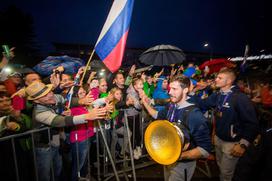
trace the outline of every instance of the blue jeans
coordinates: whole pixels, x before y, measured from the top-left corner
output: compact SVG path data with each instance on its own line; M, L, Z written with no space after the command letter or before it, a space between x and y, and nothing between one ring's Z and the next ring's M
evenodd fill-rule
M74 143L71 144L72 152L72 181L77 181L78 179L78 171L79 173L82 169L84 165L84 164L87 160L87 158L90 146L91 146L90 139L88 139L83 141Z
M36 157L37 161L36 160L39 181L50 181L51 175L53 174L50 174L50 169L53 166L54 175L55 181L58 181L61 173L62 167L62 160L61 156L59 152L59 147L55 147L51 146L52 147L39 147L35 148L36 153Z

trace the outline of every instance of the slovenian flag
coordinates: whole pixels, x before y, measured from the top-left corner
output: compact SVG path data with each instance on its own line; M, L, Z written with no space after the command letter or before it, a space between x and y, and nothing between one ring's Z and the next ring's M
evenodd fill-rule
M105 23L95 46L95 52L111 72L114 72L120 68L125 49L126 41L129 29L130 22L133 8L134 0L114 0L112 7Z

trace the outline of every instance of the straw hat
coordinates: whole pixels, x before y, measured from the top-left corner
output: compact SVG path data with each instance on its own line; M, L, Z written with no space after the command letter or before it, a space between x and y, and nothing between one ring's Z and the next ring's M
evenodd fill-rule
M12 98L16 96L22 97L26 97L25 87L21 89L13 94L11 97Z
M53 86L52 84L48 84L46 85L43 83L39 81L34 81L34 82L29 85L29 86L25 88L25 91L28 96L27 99L30 100L35 100L42 97L46 95L52 90Z

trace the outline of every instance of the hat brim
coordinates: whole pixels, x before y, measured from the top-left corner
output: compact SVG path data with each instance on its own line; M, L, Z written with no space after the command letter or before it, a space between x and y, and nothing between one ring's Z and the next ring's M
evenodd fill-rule
M38 96L34 98L30 96L27 97L28 100L35 100L40 98L48 94L53 88L53 84L48 84L46 85L47 89L45 91Z
M25 97L26 92L25 94L25 88L23 88L13 94L11 97L12 99L13 97L18 95L19 96ZM22 96L23 95L25 96Z

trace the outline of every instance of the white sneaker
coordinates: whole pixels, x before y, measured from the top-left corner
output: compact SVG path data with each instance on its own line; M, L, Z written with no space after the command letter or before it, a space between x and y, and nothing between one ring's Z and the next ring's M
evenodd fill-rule
M139 147L136 147L136 149L138 153L139 157L142 156L142 151L141 147L137 146Z
M138 160L140 157L139 153L138 153L137 149L134 149L133 151L133 155L134 159Z

